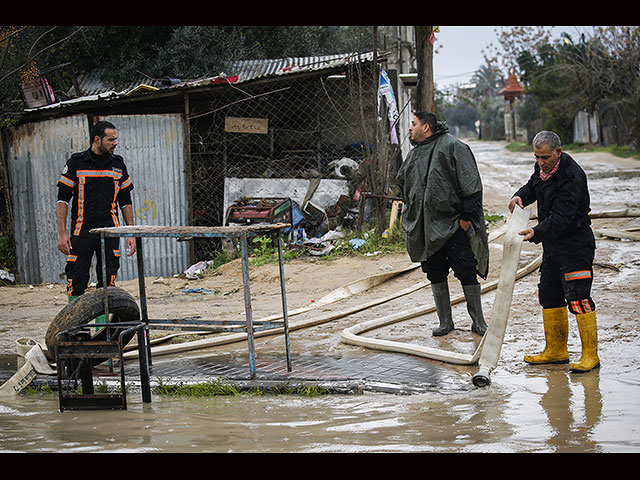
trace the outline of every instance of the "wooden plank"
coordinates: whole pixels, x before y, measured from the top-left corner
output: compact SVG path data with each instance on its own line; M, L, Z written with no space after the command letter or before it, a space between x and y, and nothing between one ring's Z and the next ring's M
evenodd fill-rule
M164 226L142 225L98 228L93 229L89 232L96 234L104 233L107 236L178 236L190 236L194 237L201 236L235 236L244 234L261 233L278 230L290 227L289 223L278 223L268 224L263 224L240 225L226 226Z

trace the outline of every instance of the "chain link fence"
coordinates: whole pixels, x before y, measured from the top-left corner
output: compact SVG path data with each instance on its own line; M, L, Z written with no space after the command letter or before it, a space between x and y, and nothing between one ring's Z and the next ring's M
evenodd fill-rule
M387 195L400 162L392 161L386 112L379 110L378 81L371 61L353 61L334 68L325 68L260 78L202 92L189 93L188 108L187 196L189 205L189 224L197 226L218 226L228 224L227 214L231 205L245 200L243 187L250 183L262 198L287 198L293 200L292 218L288 218L310 238L341 226L347 229L357 229L365 222L378 222L387 204L375 195ZM15 263L6 161L3 155L0 208L0 252L2 256L2 269L13 270ZM190 260L194 263L214 259L223 248L220 239L198 239L191 242ZM316 200L322 191L324 195L323 202Z
M372 153L376 152L377 86L370 63L349 65L341 72L286 75L269 82L242 83L227 89L224 95L211 96L209 102L197 102L190 109L191 207L193 225L207 226L228 224L227 214L232 203L249 205L246 198L235 198L231 183L251 182L271 191L269 197L294 198L306 195L299 187L312 188L322 179L341 180L342 189L318 212L296 202L293 219L309 238L339 225L349 228L357 228L361 221L360 214L359 193L373 190L371 183ZM221 249L220 240L200 239L194 242L192 255L195 261L210 260Z

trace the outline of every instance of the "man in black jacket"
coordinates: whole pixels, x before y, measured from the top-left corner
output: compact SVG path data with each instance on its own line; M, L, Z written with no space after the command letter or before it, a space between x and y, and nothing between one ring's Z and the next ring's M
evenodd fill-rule
M117 208L119 206L126 224L133 225L134 221L131 197L132 183L122 157L114 154L117 143L117 131L114 125L105 121L100 121L93 126L91 133L92 142L90 148L82 152L73 154L66 164L58 182L58 197L56 210L58 230L58 249L68 257L65 271L67 276L69 301L83 294L87 286L92 258L96 254L97 287L101 288L103 281L99 236L88 232L93 228L120 226ZM106 269L108 286L114 285L117 272L119 268L119 238L106 238L105 243ZM128 256L135 252L135 238L127 237ZM66 222L69 205L71 205L71 235L67 233Z
M537 201L538 225L520 232L526 241L543 244L543 256L538 287L539 301L542 307L546 346L543 352L537 355L525 355L524 361L531 364L568 363L569 357L567 348L568 330L568 319L567 306L576 317L582 344L582 355L579 361L570 365L570 371L585 372L600 366L597 350L596 308L591 296L593 273L592 267L595 251L595 240L590 224L590 201L586 175L572 157L562 152L560 139L554 132L542 131L537 134L533 140L534 155L536 159L534 171L528 182L517 191L509 203L509 210L513 211L515 204L524 207Z

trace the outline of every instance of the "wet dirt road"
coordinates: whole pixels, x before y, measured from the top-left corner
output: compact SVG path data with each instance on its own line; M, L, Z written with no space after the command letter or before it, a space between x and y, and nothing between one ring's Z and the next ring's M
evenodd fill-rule
M509 322L498 367L492 372L490 387L474 389L470 381L477 368L435 363L448 387L413 395L374 393L306 397L299 395L246 395L210 398L170 398L154 395L152 404L143 404L137 392L129 396L127 411L58 412L57 394L21 395L11 400L0 400L0 452L503 452L546 452L623 453L640 451L640 321L640 245L636 242L598 238L593 294L598 310L600 369L580 375L568 373L566 365L531 367L522 362L522 355L542 349L542 327L536 297L537 273L516 283ZM576 155L589 175L593 211L601 211L640 206L640 179L637 166L631 162L616 165L605 159ZM500 144L475 142L471 145L479 160L490 213L504 213L508 196L527 178L531 170L531 155L505 153ZM384 306L292 335L293 353L359 354L360 348L342 344L339 339L342 329L390 310L411 307L425 302L425 292L405 297L400 304ZM437 320L432 316L382 329L375 336L427 344L436 341L428 334ZM461 319L459 328L446 341L449 348L466 349L472 343L464 305L454 307L454 317ZM594 226L639 227L638 218L594 220ZM580 342L574 320L570 318L569 349L572 359L580 356ZM280 338L259 341L256 346L258 355L282 351ZM493 294L482 296L486 314L490 314ZM523 248L523 258L529 258L539 252L533 245ZM3 347L2 358L6 359L15 352ZM246 352L244 344L226 350ZM498 246L492 248L492 257L500 259Z

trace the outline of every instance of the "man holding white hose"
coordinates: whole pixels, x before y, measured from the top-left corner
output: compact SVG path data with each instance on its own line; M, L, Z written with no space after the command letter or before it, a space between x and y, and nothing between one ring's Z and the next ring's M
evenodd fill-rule
M513 211L516 204L523 208L537 201L538 225L520 232L526 241L543 244L543 256L538 287L539 301L542 308L546 345L544 351L536 355L525 355L524 360L531 364L570 363L567 347L568 333L568 308L576 317L582 344L582 354L579 362L569 364L572 372L586 372L600 366L597 347L596 307L590 295L593 277L592 267L595 251L595 239L591 228L589 195L586 174L573 158L562 151L560 139L554 132L541 131L532 140L536 163L533 173L528 182L517 191L509 203L509 210Z

